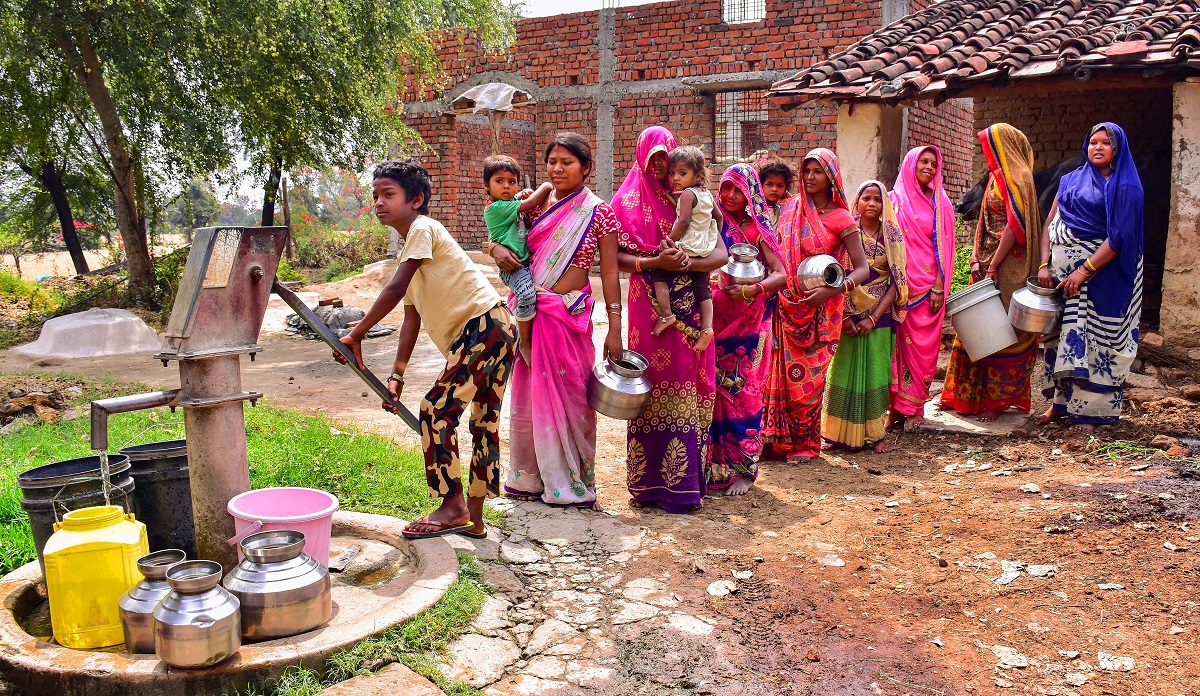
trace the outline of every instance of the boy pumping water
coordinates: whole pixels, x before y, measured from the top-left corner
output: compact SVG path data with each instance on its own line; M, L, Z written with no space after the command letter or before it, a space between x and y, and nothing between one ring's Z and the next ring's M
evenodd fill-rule
M405 314L392 373L388 380L389 393L398 401L405 385L404 375L422 325L447 361L446 367L422 401L419 416L428 487L432 497L442 497L441 505L433 512L410 523L403 532L410 539L457 533L476 538L487 536L482 517L484 499L499 495L500 469L499 423L502 401L518 336L513 318L494 289L442 224L427 216L432 184L426 170L413 160L382 162L374 171L373 194L375 215L382 224L395 228L403 240L397 271L363 318L342 341L351 349L362 368L361 341L368 331L403 301ZM474 450L469 471L469 486L463 486L456 430L468 402ZM344 361L335 351L335 360Z

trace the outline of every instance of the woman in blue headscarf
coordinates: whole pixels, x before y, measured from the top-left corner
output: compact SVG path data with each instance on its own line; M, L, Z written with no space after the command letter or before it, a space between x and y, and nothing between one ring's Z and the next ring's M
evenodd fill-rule
M1066 416L1076 430L1091 430L1097 424L1114 424L1120 416L1123 392L1122 386L1137 352L1142 294L1143 223L1143 190L1124 130L1109 121L1091 128L1084 149L1085 164L1064 176L1043 237L1039 283L1061 288L1066 300L1060 336L1046 344L1047 379L1052 385L1052 405L1038 422L1044 424Z

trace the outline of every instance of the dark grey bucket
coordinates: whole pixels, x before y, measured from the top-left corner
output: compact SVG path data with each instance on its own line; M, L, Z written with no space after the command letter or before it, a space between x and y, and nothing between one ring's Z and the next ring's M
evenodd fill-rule
M146 524L150 550L181 549L191 558L197 558L186 441L181 439L127 447L120 450L121 455L128 456L131 466L130 474L136 483L133 493L133 500L141 521Z
M45 544L54 531L53 526L67 512L81 508L104 505L105 501L99 475L100 471L99 456L92 456L56 462L32 469L17 475L17 481L21 494L20 504L29 518L38 561L44 572L43 551ZM136 513L131 496L136 484L130 473L129 459L122 455L109 455L110 482L113 487L110 491L110 504L122 506Z

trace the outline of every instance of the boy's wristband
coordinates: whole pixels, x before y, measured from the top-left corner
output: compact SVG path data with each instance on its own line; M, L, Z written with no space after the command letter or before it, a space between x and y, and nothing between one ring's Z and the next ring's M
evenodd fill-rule
M406 384L405 383L402 374L394 372L389 376L387 381L390 382L395 381L402 385Z

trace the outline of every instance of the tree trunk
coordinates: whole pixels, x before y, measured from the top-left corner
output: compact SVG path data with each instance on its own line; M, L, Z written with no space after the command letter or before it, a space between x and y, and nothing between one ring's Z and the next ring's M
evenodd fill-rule
M58 215L63 237L77 274L87 274L89 270L79 237L75 228L72 212L60 171L52 160L44 160L42 164L38 177L43 186L50 194Z
M270 226L274 225L275 205L278 191L282 174L282 159L276 158L270 170L268 181L264 187L264 196L262 214L260 226Z
M85 27L76 27L70 32L60 26L57 31L56 40L65 58L88 95L102 126L108 157L108 167L114 182L114 210L117 227L123 242L128 265L131 295L135 301L149 305L154 301L155 283L143 218L138 205L133 156L124 134L122 120L105 81L103 68ZM59 14L64 17L70 16L67 0L58 0Z

